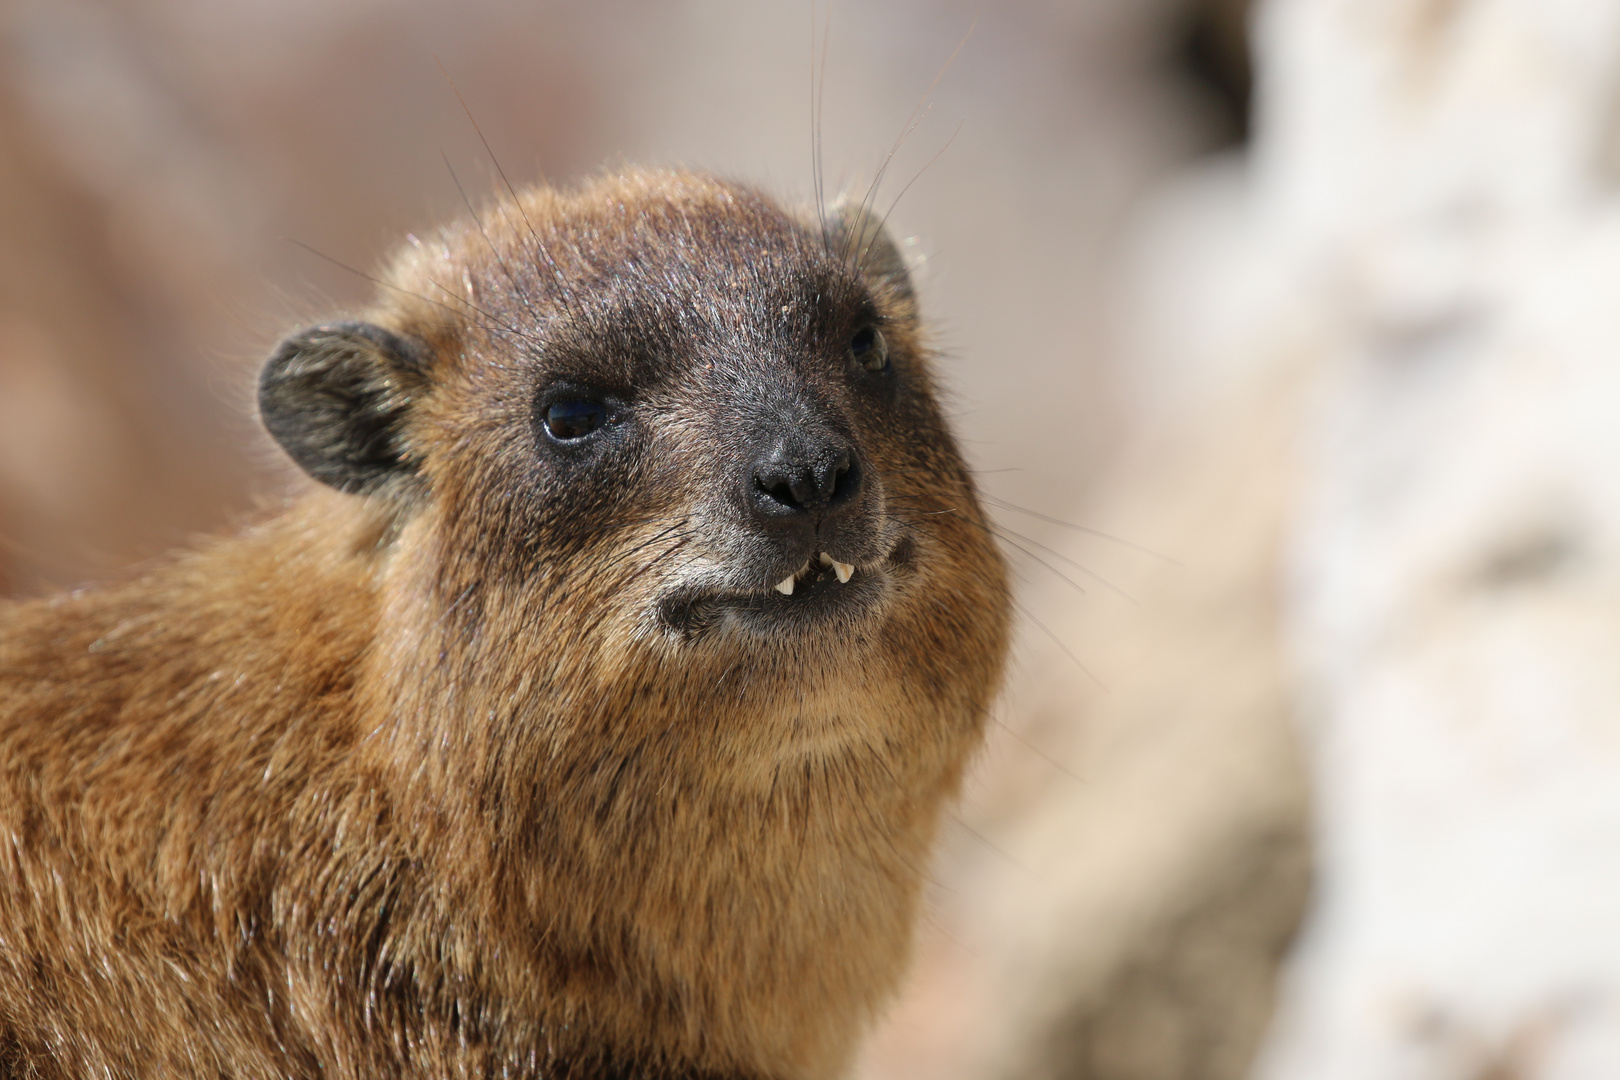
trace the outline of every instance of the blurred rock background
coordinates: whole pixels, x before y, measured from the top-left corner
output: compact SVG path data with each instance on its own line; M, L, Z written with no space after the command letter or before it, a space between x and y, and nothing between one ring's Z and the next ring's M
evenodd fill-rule
M927 115L894 155L877 201L906 245L939 340L956 422L1020 581L1017 665L984 758L942 844L913 979L860 1062L862 1080L981 1078L1467 1080L1620 1076L1620 939L1606 930L1620 904L1620 743L1616 739L1616 369L1618 0L1260 0L897 0L828 6L801 4L371 0L0 0L0 595L30 595L107 575L273 505L289 475L252 420L253 375L280 334L366 301L366 272L401 235L461 212L499 182L471 115L513 181L567 180L619 159L709 167L809 202L812 70L822 71L820 134L829 187L863 192L921 99Z
M1620 431L1613 414L1620 397L1620 202L1615 169L1620 97L1620 5L1608 0L1484 0L1423 4L1385 0L1284 0L1265 7L1256 34L1272 88L1262 96L1253 201L1264 208L1267 260L1291 268L1287 303L1315 318L1321 336L1309 359L1315 389L1300 413L1300 500L1287 553L1287 643L1318 796L1320 899L1286 985L1283 1012L1259 1074L1268 1080L1368 1077L1620 1077L1620 873L1620 619Z

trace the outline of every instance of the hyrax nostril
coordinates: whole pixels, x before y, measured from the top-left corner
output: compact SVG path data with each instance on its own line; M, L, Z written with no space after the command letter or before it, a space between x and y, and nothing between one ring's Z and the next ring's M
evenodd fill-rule
M799 495L794 492L794 485L786 482L778 481L768 484L766 479L756 476L756 486L766 497L783 506L792 509L802 507L802 501Z
M860 486L860 473L853 459L847 458L836 470L832 479L832 489L829 499L829 506L836 506L851 499L858 493Z
M825 512L851 500L859 488L859 472L853 452L847 447L814 447L819 453L792 452L788 447L778 446L771 454L757 463L752 471L751 503L757 512L769 518L783 519L814 512Z

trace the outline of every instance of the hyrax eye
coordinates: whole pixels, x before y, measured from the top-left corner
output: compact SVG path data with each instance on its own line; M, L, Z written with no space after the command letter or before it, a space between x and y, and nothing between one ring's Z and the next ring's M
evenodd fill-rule
M607 423L608 411L604 402L590 399L570 399L555 400L545 408L542 417L546 431L554 439L566 442L583 438Z
M864 327L852 337L849 347L850 355L856 364L870 371L882 371L888 367L888 351L885 339L876 327Z

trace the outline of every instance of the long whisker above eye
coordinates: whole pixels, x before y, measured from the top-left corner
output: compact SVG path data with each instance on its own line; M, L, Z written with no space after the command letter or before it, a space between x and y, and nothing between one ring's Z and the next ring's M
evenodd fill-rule
M857 260L856 267L857 274L864 272L867 258L874 246L882 236L888 220L907 192L952 145L960 133L966 120L959 122L952 134L930 160L922 166L904 186L879 221L878 226Z
M906 120L901 132L884 158L859 206L854 225L849 234L851 239L860 235L868 218L879 187L891 162L907 138L926 117L927 110L932 108L929 99L940 82L971 37L977 23L976 18L962 39L941 67ZM847 261L851 252L847 246L840 253L840 262Z
M431 304L461 319L466 317L466 309L474 312L489 322L472 324L484 330L509 334L536 345L541 343L521 329L505 322L450 290L436 280L431 283L452 298L456 304L446 303L391 283L357 269L301 241L285 236L283 240L317 257L378 287Z
M508 264L494 243L480 215L472 204L447 155L441 151L441 156L469 216L476 225L498 267L510 285L512 294L537 323L541 318L531 305L526 291L519 283Z
M522 202L499 161L481 127L439 57L435 53L434 58L442 74L483 146L485 151L502 182L534 243L537 258L546 264L558 286L558 293L565 308L573 304L574 296L547 245L541 238L523 206ZM503 209L502 216L508 217Z
M503 331L535 346L543 345L542 341L521 328L508 323L456 293L437 280L430 279L430 283L456 301L488 320Z
M291 244L325 261L374 285L440 308L459 318L465 317L465 312L460 308L393 284L351 266L299 240L289 237L283 237L284 242ZM505 326L495 319L494 325L507 332L521 334L517 329ZM465 306L487 317L493 318L469 304ZM451 292L451 297L459 303L467 303ZM434 281L436 287L445 288Z
M449 604L434 622L435 627L442 623L452 615L472 594L476 588L476 583L470 583L461 591L453 602Z
M825 247L827 234L825 187L822 157L822 111L828 39L830 32L831 12L827 11L821 46L819 79L818 81L816 46L816 12L813 0L810 6L810 42L811 46L810 65L810 89L812 181L821 237Z

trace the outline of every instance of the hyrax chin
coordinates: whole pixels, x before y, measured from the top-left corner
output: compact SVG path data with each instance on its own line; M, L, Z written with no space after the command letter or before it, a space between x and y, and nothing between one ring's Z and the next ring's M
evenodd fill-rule
M0 608L0 1077L825 1077L839 1074L903 968L931 840L983 726L1005 656L1008 618L1004 568L939 408L909 278L892 244L856 210L800 220L749 189L688 173L626 172L569 192L534 189L399 252L364 320L322 324L289 337L264 368L259 397L265 425L317 485L277 517L123 584Z

